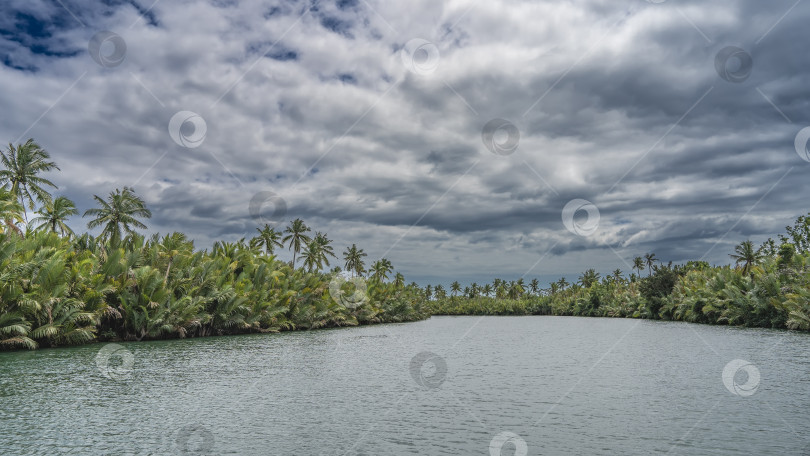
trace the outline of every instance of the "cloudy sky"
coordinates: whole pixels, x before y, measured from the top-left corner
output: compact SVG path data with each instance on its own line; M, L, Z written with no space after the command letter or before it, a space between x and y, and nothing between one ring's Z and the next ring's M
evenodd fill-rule
M62 168L51 179L83 210L92 206L92 194L105 195L118 186L133 186L154 212L149 231L185 231L204 249L217 239L235 240L250 235L261 222L284 224L297 217L330 236L340 251L353 242L368 251L370 261L385 255L410 280L427 283L515 278L575 278L585 268L628 270L632 257L651 251L666 262L701 258L724 264L733 245L748 238L761 242L810 209L807 199L809 165L794 141L810 121L809 2L792 0L711 2L678 0L383 1L379 0L232 1L222 0L5 0L0 17L0 137L4 143L36 139ZM76 217L70 225L82 230L86 221Z

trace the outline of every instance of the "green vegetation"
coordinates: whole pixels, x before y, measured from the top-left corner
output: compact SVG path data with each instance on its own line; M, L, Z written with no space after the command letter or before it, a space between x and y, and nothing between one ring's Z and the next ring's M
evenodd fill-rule
M429 316L422 292L414 283L406 286L400 273L394 282L386 282L392 263L383 258L371 266L363 301L346 306L331 296L329 284L340 270L339 266L326 273L321 271L335 255L328 236L319 232L312 238L306 234L312 230L298 218L282 234L266 224L253 239L216 243L211 250L198 251L182 232L146 238L134 230L147 228L144 222L152 213L130 187L112 191L106 199L94 195L99 207L85 211L89 228L101 227L101 236L75 235L65 221L78 213L74 203L63 196L53 198L42 186L57 187L39 174L57 169L47 152L31 140L18 146L10 145L0 158L4 167L0 174L0 350L72 345L98 341L162 339L319 328L423 319ZM343 256L353 275L365 273L362 250L352 245ZM303 269L277 259L272 253L286 243L303 262ZM354 282L344 283L337 293L353 293ZM33 210L38 202L37 216L28 223L27 208Z
M710 266L707 262L693 261L682 265L660 264L654 253L634 258L632 269L639 273L624 277L619 269L604 278L592 268L585 271L574 285L562 278L543 291L538 289L534 279L527 290L523 279L507 282L500 279L483 286L473 283L461 290L459 282L452 282L449 298L441 285L425 288L432 314L447 315L562 315L637 318L684 321L697 323L810 330L810 216L800 216L777 241L769 239L757 249L751 241L741 242L730 256L735 266ZM640 276L646 269L647 277Z

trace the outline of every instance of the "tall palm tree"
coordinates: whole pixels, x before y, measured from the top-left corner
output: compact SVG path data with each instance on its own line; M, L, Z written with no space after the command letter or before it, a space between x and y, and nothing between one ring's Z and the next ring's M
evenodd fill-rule
M300 252L302 245L305 245L311 241L311 238L306 234L312 230L299 218L297 218L285 229L284 233L289 233L283 238L283 242L289 243L289 249L293 249L293 260L292 264L294 269L296 261L296 255Z
M638 271L639 275L640 275L645 266L644 258L640 257L642 256L638 256L633 259L633 269Z
M373 271L372 277L384 282L387 279L388 275L393 269L392 263L387 258L382 258L374 263L371 268L371 271Z
M569 284L567 280L563 277L564 278L560 278L557 282L557 284L560 290L563 290L567 288Z
M735 247L735 253L730 255L731 258L735 260L735 265L738 266L743 263L742 270L743 274L750 274L752 281L754 277L752 270L753 266L759 263L763 257L762 253L754 248L753 244L750 240L746 240Z
M651 275L651 270L652 266L655 262L659 261L654 253L649 253L645 254L644 259L648 268L648 275Z
M128 187L117 189L110 193L106 201L97 195L93 197L101 207L89 209L84 213L82 217L95 216L87 225L89 229L103 226L101 238L110 241L111 245L117 246L122 238L122 229L128 234L135 233L132 226L143 229L148 227L137 218L151 218L151 212L147 209L143 200L135 194L133 189Z
M329 266L329 261L328 257L332 256L330 257L337 259L337 257L334 252L334 249L331 244L332 241L325 234L321 232L316 232L316 236L312 239L319 245L320 249L322 262L327 266Z
M404 285L404 275L398 272L395 275L394 284L396 288L402 288ZM438 289L439 285L437 285Z
M451 292L452 296L456 296L461 290L461 287L458 281L454 281L451 285Z
M259 234L250 240L251 247L262 247L267 255L273 255L275 247L283 247L283 243L281 241L282 234L266 224L261 228L256 228Z
M361 249L357 248L356 244L352 244L343 254L345 262L345 269L348 271L352 271L352 276L359 275L364 272L364 263L362 258L368 255Z
M6 152L0 152L0 161L5 168L0 171L0 184L4 185L8 184L12 193L17 197L24 208L23 214L27 223L27 210L24 203L28 200L28 208L34 210L34 200L44 203L51 200L51 196L42 186L58 187L49 180L39 176L38 174L60 168L50 158L50 154L31 138L23 144L14 145L10 143Z
M300 257L304 260L303 265L305 269L309 272L322 269L324 264L325 256L321 244L316 240L314 239L309 241Z
M51 201L46 201L40 209L36 212L39 216L31 220L32 223L39 223L35 230L45 230L49 229L53 232L59 231L63 237L67 233L71 237L74 233L66 223L66 219L79 213L74 204L71 200L63 196L59 196Z

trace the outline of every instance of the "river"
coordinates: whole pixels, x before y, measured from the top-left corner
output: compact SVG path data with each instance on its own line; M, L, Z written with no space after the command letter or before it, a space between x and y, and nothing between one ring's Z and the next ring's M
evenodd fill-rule
M306 332L96 345L0 354L0 455L98 454L371 455L534 455L601 454L810 455L810 334L793 332L618 319L559 317L435 317L422 322Z

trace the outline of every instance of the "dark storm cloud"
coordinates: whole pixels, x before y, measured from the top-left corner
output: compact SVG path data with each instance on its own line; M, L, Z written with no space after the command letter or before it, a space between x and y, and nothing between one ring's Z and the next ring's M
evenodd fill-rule
M807 164L794 151L793 138L810 120L810 59L805 51L810 5L788 1L621 3L606 0L489 2L452 5L435 2L283 1L247 2L201 0L189 3L158 2L151 6L136 2L10 2L0 17L2 136L8 141L33 136L50 151L63 170L52 178L82 211L117 187L133 184L152 209L151 231L186 231L203 249L219 238L231 240L253 235L257 221L250 213L249 202L259 192L273 191L286 202L285 220L302 217L316 229L328 232L339 250L356 241L374 257L387 256L407 275L423 280L457 277L477 281L498 277L572 275L590 266L606 272L650 250L667 262L697 258L726 263L731 246L749 237L759 242L777 233L796 216L806 212ZM128 45L125 61L115 68L102 68L87 55L88 40L101 29L118 33ZM562 222L563 206L577 197L593 202L601 212L598 230L587 238L567 231ZM167 128L170 117L182 110L198 113L206 122L206 138L198 148L186 148L172 140ZM482 142L482 128L495 117L509 120L521 133L516 152L504 156L492 154ZM737 84L723 79L714 66L717 54L734 45L751 55L752 71ZM408 62L401 54L414 37L433 43ZM423 72L420 66L435 48L438 65ZM726 68L733 73L740 63L732 58ZM86 223L78 217L71 222L77 229Z

